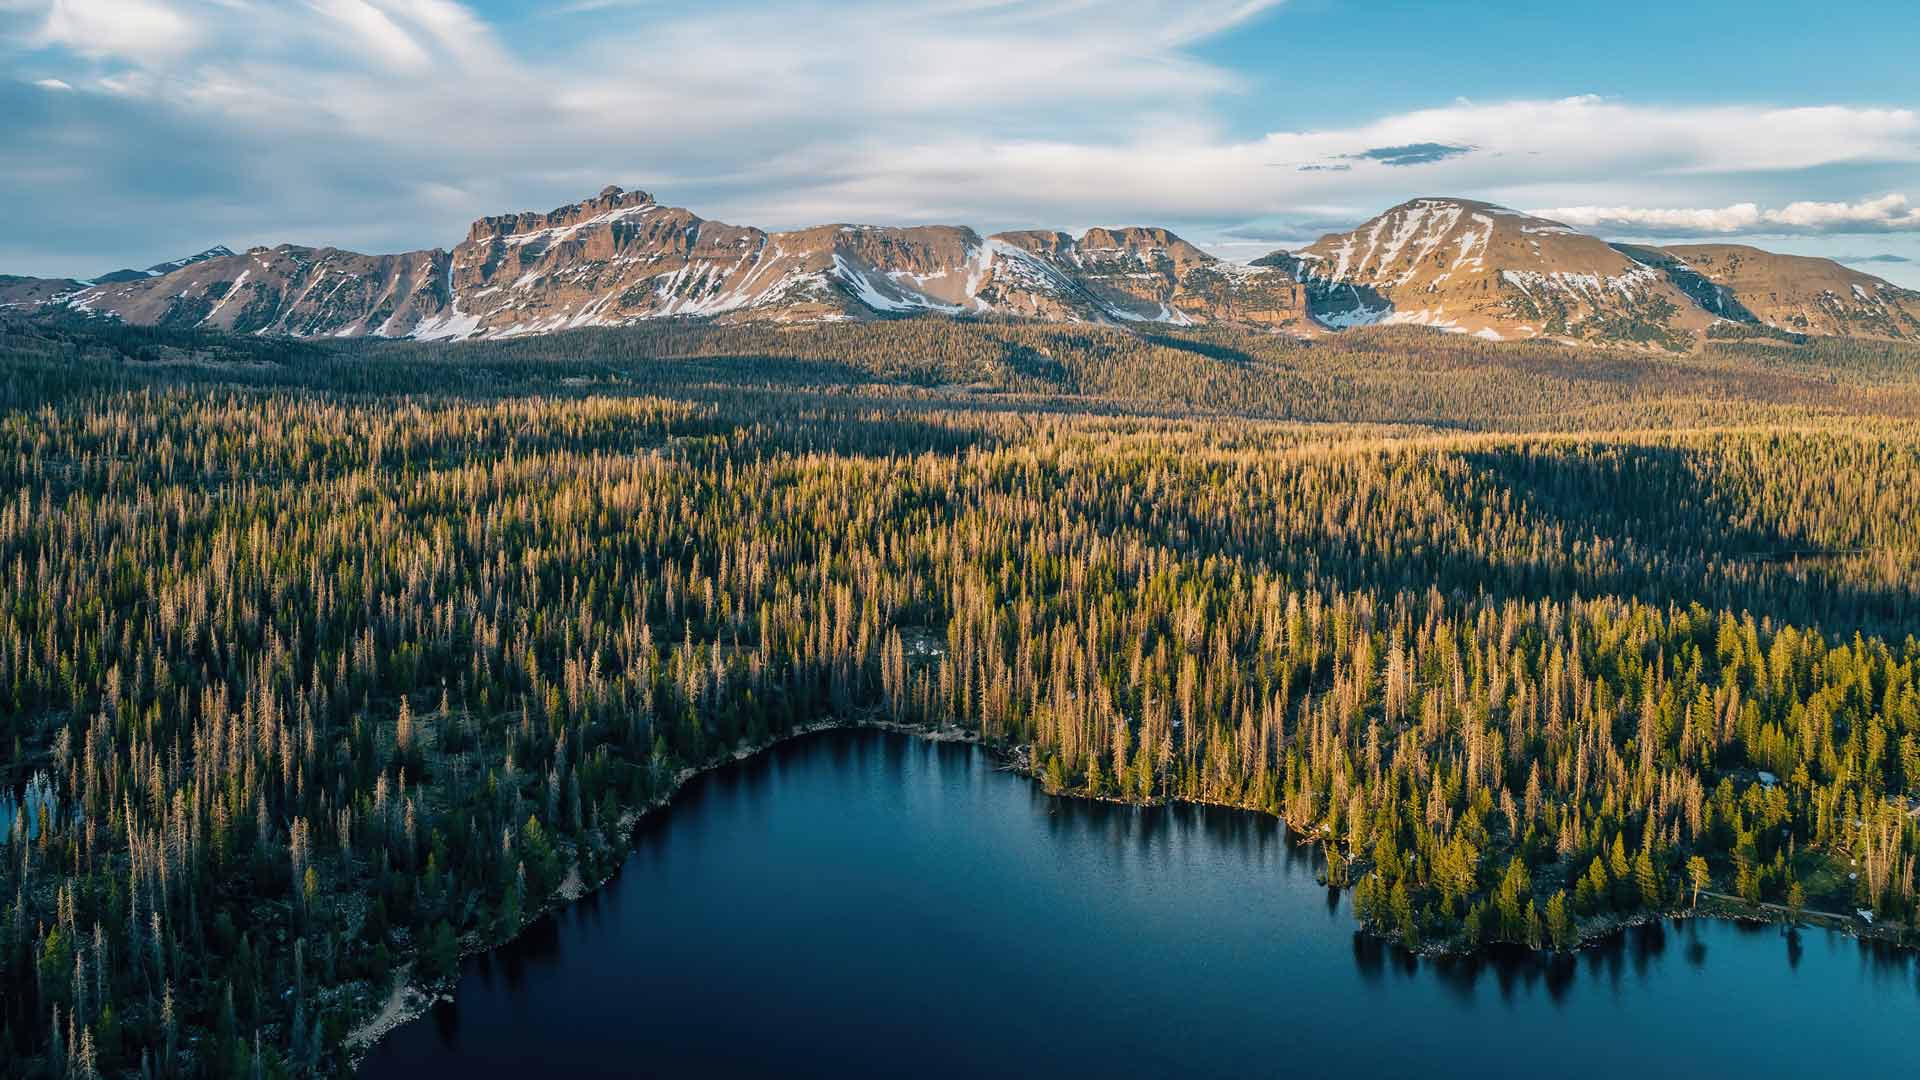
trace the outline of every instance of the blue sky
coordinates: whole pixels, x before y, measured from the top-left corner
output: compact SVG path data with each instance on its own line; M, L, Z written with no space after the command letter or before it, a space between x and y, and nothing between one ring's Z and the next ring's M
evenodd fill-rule
M1416 195L1457 194L1542 212L1621 240L1715 239L1852 259L1866 270L1920 288L1920 23L1910 2L1807 7L1780 2L1562 4L1383 0L852 0L833 3L455 0L0 0L0 272L81 275L172 258L213 244L312 243L383 252L455 244L479 215L561 205L618 182L719 220L778 227L833 221L968 223L982 229L1161 223L1232 258L1298 244Z

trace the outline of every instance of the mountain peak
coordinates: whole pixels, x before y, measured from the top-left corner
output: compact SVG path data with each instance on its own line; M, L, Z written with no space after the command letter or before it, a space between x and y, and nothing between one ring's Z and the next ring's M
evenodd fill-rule
M1562 339L1618 338L1678 347L1714 319L1657 270L1563 224L1478 200L1425 196L1402 203L1346 233L1332 233L1293 255L1295 270L1316 297L1316 320L1333 328L1373 323L1415 323L1501 340L1544 336Z
M1487 212L1516 213L1508 208L1494 203L1457 196L1435 195L1414 197L1387 209L1380 216L1385 216L1415 208L1433 208L1456 207Z
M711 221L614 184L589 197L545 212L525 211L480 218L456 247L373 257L328 247L255 247L242 256L221 245L175 262L86 282L21 279L0 292L0 306L40 310L57 307L144 324L195 326L241 333L434 338L499 337L672 318L788 322L864 320L924 315L1165 326L1216 324L1308 334L1373 323L1408 323L1499 340L1532 338L1683 349L1716 321L1762 322L1785 329L1866 337L1920 338L1920 295L1824 260L1782 256L1736 245L1654 247L1609 244L1562 224L1480 200L1445 196L1412 198L1345 232L1244 265L1222 261L1161 226L1091 227L1079 235L1036 229L982 237L967 226L820 225L777 233Z
M182 268L212 259L230 256L235 254L224 245L215 245L193 255L154 265L142 270L128 268L116 270L90 279L97 284L120 283L167 275Z
M519 243L544 243L566 238L584 227L618 218L630 217L662 210L650 194L643 191L628 191L616 185L608 185L596 196L545 212L527 211L483 217L473 222L469 230L468 243L479 242L489 238L515 240Z

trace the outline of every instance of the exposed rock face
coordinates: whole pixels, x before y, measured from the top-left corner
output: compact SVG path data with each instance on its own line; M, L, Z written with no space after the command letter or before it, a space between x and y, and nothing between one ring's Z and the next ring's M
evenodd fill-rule
M1412 323L1474 334L1496 340L1541 337L1590 341L1633 341L1679 346L1714 319L1663 273L1594 238L1559 223L1470 200L1428 198L1403 203L1348 233L1330 234L1299 252L1270 255L1259 263L1288 269L1306 285L1315 322L1333 328L1376 323Z
M1225 264L1160 229L1094 230L1078 241L1057 233L1013 233L986 238L965 227L829 225L777 233L704 220L686 210L661 206L645 193L609 188L593 199L546 214L523 214L481 219L453 252L454 288L460 311L487 335L509 335L673 316L800 321L860 319L917 313L1101 322L1156 321L1175 323L1240 320L1243 309L1274 325L1304 308L1285 288L1262 291L1241 283L1271 277L1288 286L1283 275L1219 270Z
M1222 322L1306 329L1305 293L1287 272L1224 262L1204 252L1163 228L1092 228L1077 240L1058 232L1034 231L1002 233L991 241L1042 267L1050 278L1068 284L1091 303L1092 314L1120 321L1189 325Z
M1759 323L1798 333L1892 339L1920 339L1920 292L1905 289L1827 259L1777 254L1748 246L1728 244L1701 244L1625 250L1650 256L1641 260L1661 267L1677 282L1699 282L1692 291L1709 311L1726 319Z
M76 293L66 302L73 310L109 314L134 324L215 329L229 332L307 336L405 335L448 328L447 254L438 250L387 256L369 256L333 249L285 245L201 260L162 276L93 286Z
M661 206L645 193L609 188L594 199L545 214L524 214L480 219L453 253L455 294L482 334L506 335L674 316L749 317L800 320L846 319L917 310L965 310L968 300L962 272L982 244L970 230L945 227L906 229L829 226L776 234L704 220L684 209Z
M73 310L151 324L264 334L447 338L500 337L672 317L803 322L886 318L917 314L1115 324L1231 325L1304 334L1370 323L1413 323L1498 339L1539 338L1683 348L1717 320L1763 322L1802 332L1920 338L1920 295L1824 260L1796 258L1728 245L1659 248L1612 245L1553 222L1467 199L1417 199L1296 252L1276 252L1251 266L1224 262L1159 227L1095 228L1078 237L1044 229L982 236L967 227L827 225L776 233L710 221L637 192L609 186L593 198L545 213L527 212L481 218L457 247L384 256L285 245L234 254L220 247L174 263L82 281L0 277L0 308Z
M63 302L96 285L124 283L162 276L196 263L234 254L224 246L216 246L191 256L155 265L144 270L126 269L116 270L89 280L67 279L45 279L0 275L0 309L37 309L52 303Z

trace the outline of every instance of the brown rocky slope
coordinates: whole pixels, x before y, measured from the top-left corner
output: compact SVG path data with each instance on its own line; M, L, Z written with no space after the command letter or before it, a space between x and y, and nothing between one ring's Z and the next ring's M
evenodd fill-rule
M1037 229L984 236L962 226L826 225L780 232L710 221L639 192L609 186L594 197L553 210L482 217L455 247L381 256L291 245L222 254L219 248L176 263L92 281L0 278L0 306L109 316L135 324L206 328L237 333L435 339L512 336L667 318L801 322L881 319L916 315L1179 326L1222 324L1307 335L1368 323L1411 323L1498 340L1535 339L1685 349L1715 322L1747 322L1809 333L1920 338L1920 295L1836 264L1728 245L1645 247L1610 244L1553 221L1465 199L1427 198L1404 202L1353 230L1243 265L1216 258L1161 227L1093 228L1079 236Z

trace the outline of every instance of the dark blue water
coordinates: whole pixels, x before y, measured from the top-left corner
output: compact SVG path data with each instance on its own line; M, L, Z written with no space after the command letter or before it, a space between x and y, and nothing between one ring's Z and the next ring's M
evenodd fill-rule
M469 961L452 1003L394 1032L370 1053L363 1071L373 1077L854 1075L1257 1076L1514 1075L1648 1080L1655 1076L1913 1076L1920 1073L1920 976L1912 956L1831 933L1690 920L1631 931L1604 947L1552 962L1512 953L1472 962L1418 960L1356 934L1346 898L1315 884L1313 861L1271 818L1193 808L1137 809L1050 799L976 749L867 732L812 736L691 784L671 810L644 825L628 864L611 885L492 956Z

